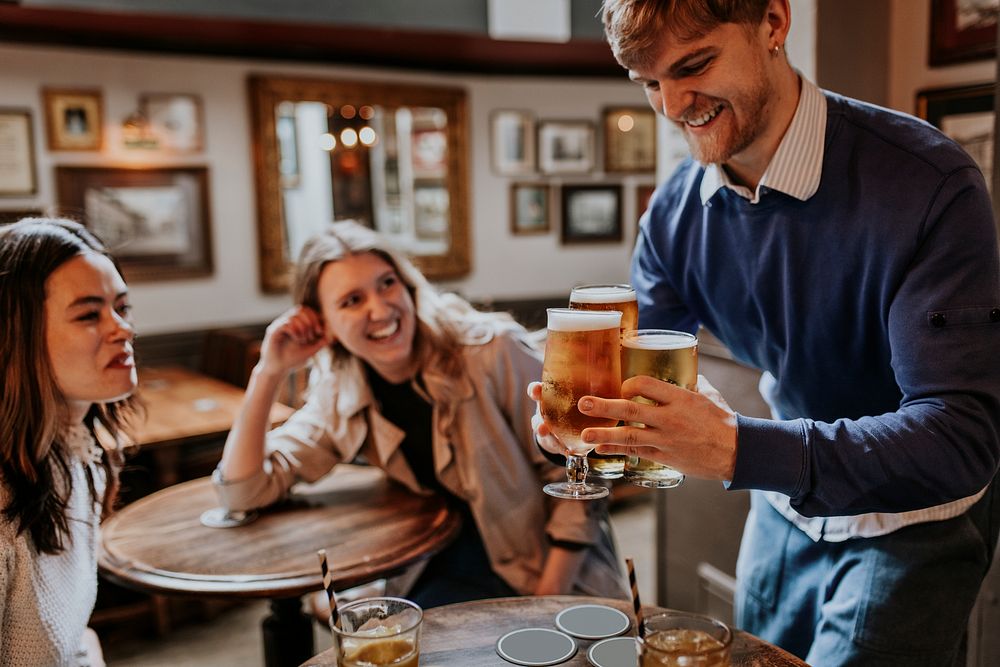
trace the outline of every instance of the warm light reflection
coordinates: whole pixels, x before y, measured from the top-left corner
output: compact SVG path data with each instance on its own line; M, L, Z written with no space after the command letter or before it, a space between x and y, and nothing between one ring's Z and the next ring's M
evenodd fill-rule
M340 138L341 143L346 147L352 147L356 145L358 140L358 134L353 128L346 128L341 131Z
M378 138L374 129L368 126L364 126L359 132L359 139L362 144L366 146L372 146L377 142Z
M340 108L340 114L343 118L348 119L353 118L356 114L356 110L354 106L348 104L344 105Z
M634 125L634 120L632 116L628 114L623 114L618 118L617 125L619 130L623 132L628 132L633 129Z
M319 136L319 145L320 149L327 151L332 151L336 146L336 139L331 133L325 133Z
M365 120L369 120L373 118L375 112L373 107L369 105L365 105L359 108L359 116Z

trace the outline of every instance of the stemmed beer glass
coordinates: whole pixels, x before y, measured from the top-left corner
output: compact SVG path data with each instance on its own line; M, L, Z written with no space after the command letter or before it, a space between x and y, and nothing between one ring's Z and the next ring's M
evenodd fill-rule
M547 484L543 490L548 494L560 498L590 500L608 496L607 487L586 483L589 466L586 457L594 446L581 441L581 431L590 427L613 427L618 421L582 415L577 406L578 399L586 395L608 398L619 398L621 385L620 352L620 332L621 311L600 312L550 307L547 311L547 336L542 375L541 414L554 436L570 453L567 457L567 482Z

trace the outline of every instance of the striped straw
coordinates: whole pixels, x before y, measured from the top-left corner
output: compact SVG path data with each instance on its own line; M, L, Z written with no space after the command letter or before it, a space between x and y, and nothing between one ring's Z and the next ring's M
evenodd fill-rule
M339 617L331 573L330 573L325 549L321 549L316 552L320 562L324 589L327 593L330 609L329 624L332 630L339 625Z
M626 558L628 577L633 602L633 606L636 619L636 629L639 637L643 637L645 628L643 615L637 585L634 564L632 558Z

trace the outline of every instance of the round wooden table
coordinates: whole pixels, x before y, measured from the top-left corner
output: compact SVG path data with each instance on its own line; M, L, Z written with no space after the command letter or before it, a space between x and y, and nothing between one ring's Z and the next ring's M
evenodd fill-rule
M397 573L409 566L438 552L458 534L461 520L440 497L417 495L387 480L379 469L343 464L319 483L296 486L289 500L262 511L255 521L237 528L207 528L200 523L200 514L219 504L209 477L166 488L123 508L103 524L99 566L104 576L125 586L157 594L231 598L270 598L272 614L263 621L266 664L270 667L299 664L312 654L312 620L301 611L300 595L323 588L316 550L326 549L336 588L342 590Z
M603 604L617 608L632 617L631 603L623 600L572 596L544 596L490 599L450 605L425 610L421 639L420 664L435 667L463 667L487 665L506 666L511 664L499 657L495 650L496 641L506 633L520 628L537 627L555 629L555 616L561 610L577 604ZM745 632L736 630L731 660L732 667L808 667L804 662L781 649ZM561 665L568 666L588 666L587 651L594 642L576 639L579 649L573 658ZM331 648L305 662L302 667L335 666L337 661ZM646 607L646 614L666 610L656 607Z

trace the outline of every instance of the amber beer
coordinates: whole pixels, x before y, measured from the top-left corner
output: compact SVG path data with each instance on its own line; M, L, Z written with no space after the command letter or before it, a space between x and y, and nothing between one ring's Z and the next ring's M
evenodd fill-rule
M652 615L645 619L642 636L639 640L640 667L729 667L733 637L731 629L720 621L709 617L683 612L672 611Z
M420 635L423 613L418 604L401 598L385 597L375 597L357 600L338 606L339 622L332 626L334 645L337 657L337 667L419 667Z
M582 442L581 431L590 427L608 427L616 425L616 420L592 417L582 414L577 407L579 399L586 395L608 398L620 398L621 375L620 370L620 339L619 328L621 313L617 311L594 312L550 307L547 311L548 328L542 374L541 414L553 434L572 455L567 457L568 483L548 484L544 491L559 498L590 499L607 495L607 488L584 483L589 466L586 457L594 445Z
M374 666L409 667L419 667L419 652L411 640L394 638L369 640L356 646L345 645L345 654L338 660L338 667L370 667Z
M571 292L569 305L571 309L598 311L607 311L616 310L623 313L619 329L621 336L626 331L638 328L638 310L636 292L629 284L590 284L576 287ZM603 455L592 451L588 456L592 476L604 479L615 479L623 476L626 459L624 455Z
M642 375L665 381L693 391L697 388L697 338L691 334L668 330L643 329L625 333L622 352L624 379ZM669 488L679 485L684 479L684 475L668 466L631 455L626 461L624 477L636 485L653 488ZM636 402L656 403L640 397L635 397Z

